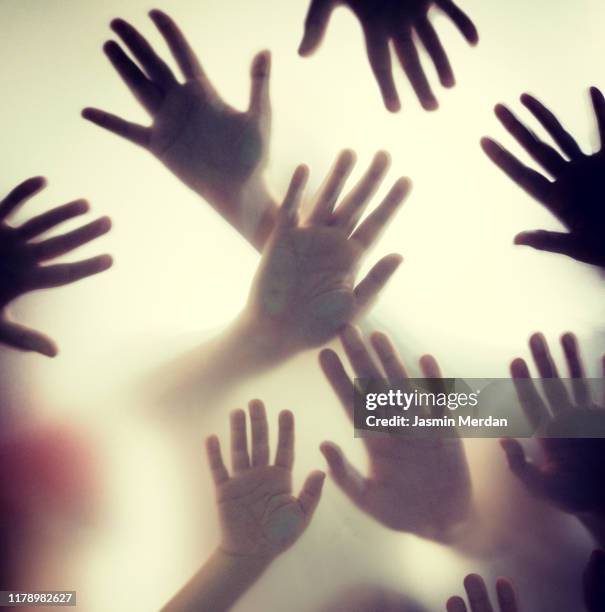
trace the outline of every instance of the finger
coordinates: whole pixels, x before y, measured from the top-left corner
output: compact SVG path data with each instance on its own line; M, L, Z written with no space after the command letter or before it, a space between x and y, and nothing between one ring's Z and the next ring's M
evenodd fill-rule
M88 107L82 110L82 117L98 126L103 128L136 144L145 147L149 146L150 138L150 129L135 123L129 122L117 116L95 108Z
M231 452L232 469L235 473L250 469L250 462L248 452L246 421L246 416L244 411L240 409L232 412L230 416Z
M135 97L150 114L154 114L161 105L163 98L163 94L158 85L151 81L130 58L122 49L119 44L113 41L108 41L103 45L103 50L112 65L127 86Z
M264 404L259 400L254 400L249 403L249 411L251 427L252 445L252 466L256 467L261 466L268 466L269 460L268 423Z
M46 179L43 177L34 177L26 180L13 189L0 203L0 219L4 219L14 212L28 200L46 186Z
M561 339L561 343L565 356L572 385L576 406L580 408L586 408L591 407L592 403L581 357L576 336L569 332L562 335Z
M534 231L527 231L519 233L514 239L514 244L519 245L528 246L537 250L565 255L577 259L582 260L586 255L583 248L572 234L563 232L555 232L543 230L536 230Z
M205 76L198 58L180 29L172 19L165 13L154 8L149 14L152 20L165 40L173 56L184 76L187 80L202 77L200 80L206 81Z
M331 220L334 207L355 164L356 156L354 152L350 150L344 150L339 155L337 159L321 187L318 193L315 204L307 222L310 225L317 225L326 224Z
M217 487L223 484L229 480L229 475L223 461L220 445L218 437L213 435L206 439L206 451L211 473L214 483Z
M496 589L498 601L500 608L500 612L518 612L518 607L516 595L514 587L510 580L503 578L499 578L496 582Z
M131 25L123 19L113 19L110 25L113 31L119 36L142 66L146 73L155 83L164 87L169 87L176 84L177 82L172 72L166 63L158 56L145 38Z
M573 159L583 156L581 149L573 138L563 127L553 113L534 97L528 94L522 94L521 101L543 126L566 155Z
M518 440L510 438L511 439L501 439L500 444L505 453L509 467L512 473L523 482L530 492L538 496L542 496L546 487L544 477L540 469L532 463L527 461L524 450Z
M519 402L524 413L534 431L538 430L541 424L547 422L549 415L547 408L536 388L531 378L527 365L523 359L515 359L511 364L510 368L511 374Z
M338 355L333 351L328 348L320 352L319 359L320 365L323 372L350 419L353 420L355 392L353 384L345 370L343 365Z
M320 449L328 464L331 476L334 481L349 497L355 503L360 505L363 501L364 486L365 480L356 468L347 460L338 446L330 442L325 442L320 445Z
M281 230L297 226L299 217L299 211L309 174L308 166L300 165L296 169L290 182L286 196L278 213L277 223L277 227Z
M493 612L486 586L481 576L474 574L469 574L464 581L464 586L468 597L472 612Z
M31 251L33 255L38 261L42 261L60 256L70 252L83 245L88 243L106 233L111 229L111 220L107 217L102 217L82 227L62 235L48 239L30 246Z
M384 375L374 361L368 350L358 329L351 325L347 325L340 334L340 338L345 352L354 371L356 378L365 379L377 379L384 378Z
M364 26L366 49L368 58L372 71L380 89L385 106L390 112L397 112L401 107L399 97L395 87L393 76L388 33L380 28L369 26Z
M438 107L438 103L433 93L424 71L422 67L418 53L410 32L407 32L398 36L394 41L396 50L403 69L422 106L426 110L436 110Z
M426 50L433 62L441 83L444 87L451 87L455 85L455 79L451 65L439 38L434 28L427 17L418 20L415 24L415 29Z
M445 394L447 390L439 364L433 355L427 354L418 359L421 371L425 379L429 379L428 385L430 390L438 394ZM432 417L441 418L445 413L445 407L434 404L433 406L428 409Z
M325 480L325 473L321 471L313 471L307 478L304 483L298 498L299 503L307 519L310 520L314 513L320 500L324 482Z
M35 352L42 354L49 357L54 357L59 353L56 344L48 337L38 332L9 321L4 320L0 322L0 344L5 344L19 350Z
M461 597L456 596L449 599L446 604L446 608L447 612L468 612L465 601Z
M503 105L500 104L495 107L495 114L503 125L512 136L523 146L525 150L553 176L558 176L561 172L566 164L565 160L554 148L539 140L535 134L520 122L510 110Z
M393 186L387 195L381 203L359 226L352 235L351 239L361 244L364 250L368 250L379 238L390 222L401 207L411 189L411 181L407 178L400 178Z
M551 190L551 183L542 175L524 165L516 158L500 145L490 138L481 138L481 145L484 151L493 162L518 185L533 197L543 204L548 206L549 195Z
M384 371L391 384L408 378L408 374L399 354L393 345L389 337L385 334L381 332L374 332L370 338L371 343L378 356Z
M68 220L86 213L90 208L88 202L84 200L78 200L73 202L63 205L33 218L23 224L18 228L20 236L26 241L36 237L48 231L58 225Z
M293 413L287 410L280 412L278 422L279 426L278 431L278 439L275 460L275 465L286 469L291 470L294 462L294 418Z
M470 18L451 0L435 0L437 5L447 14L457 27L466 40L473 45L477 44L479 37L476 27Z
M298 49L298 53L302 56L307 56L313 53L317 49L324 37L328 24L331 13L334 7L334 0L312 0L305 20L303 38Z
M605 147L605 99L601 91L595 87L590 88L591 97L597 121L601 147Z
M553 415L563 411L570 410L572 407L567 391L562 381L560 380L556 365L551 355L549 347L544 336L540 333L531 335L529 343L531 352L538 371L542 379L549 379L543 382L543 388Z
M113 264L113 259L108 255L101 255L89 259L67 264L58 264L50 266L38 267L33 273L27 285L32 289L42 289L62 286L73 283L85 278L102 272L110 268Z
M249 112L256 116L262 116L270 111L270 98L269 91L271 60L271 54L267 51L263 51L255 56L252 63L251 72L251 92L250 97Z
M359 315L368 309L384 288L390 279L403 261L403 257L398 254L391 254L384 257L373 266L363 280L359 282L354 291L356 302L357 315Z
M375 156L370 166L362 178L336 209L333 215L332 224L343 228L347 234L351 233L354 229L372 197L380 185L390 164L390 157L385 151L379 151Z

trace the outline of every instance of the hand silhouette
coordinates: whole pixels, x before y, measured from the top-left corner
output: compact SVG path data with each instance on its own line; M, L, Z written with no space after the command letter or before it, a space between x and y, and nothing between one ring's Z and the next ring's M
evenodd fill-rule
M583 516L605 516L605 491L603 487L605 468L602 459L605 449L605 440L601 438L558 438L546 436L564 428L577 431L582 426L596 432L605 430L605 410L594 403L587 383L575 336L567 332L561 340L573 386L573 399L568 393L559 376L543 334L534 334L530 340L530 348L538 371L545 383L544 388L546 399L545 403L531 382L529 370L524 360L516 358L511 365L511 373L514 380L520 383L518 387L519 400L529 422L538 431L545 431L545 437L538 439L544 458L542 465L537 465L528 460L520 443L514 439L501 440L511 470L523 483L531 493L545 499L561 510Z
M494 609L491 604L486 586L481 576L474 574L469 574L464 581L464 585L470 605L470 612L493 612ZM499 578L496 582L496 589L499 607L499 612L519 612L520 608L518 607L517 598L513 584L507 578ZM461 597L456 596L449 599L446 606L447 612L469 612L469 608Z
M364 476L348 462L339 447L331 442L323 442L321 449L329 465L332 478L357 506L387 527L438 540L446 539L448 531L468 518L471 507L471 482L462 442L456 437L427 439L423 438L377 435L363 438L369 457L369 475ZM342 343L357 378L373 379L386 378L392 381L400 381L408 377L400 358L386 335L378 333L372 335L371 342L381 362L382 370L375 363L356 328L349 326L341 335ZM320 353L320 364L333 389L349 416L353 419L354 386L336 353L327 349ZM425 378L441 378L439 366L431 355L420 358L420 365Z
M207 439L206 449L215 485L222 533L220 548L224 553L238 557L249 557L271 559L290 547L302 534L309 524L320 499L325 473L318 471L312 472L306 480L297 499L292 494L292 468L294 460L294 416L288 411L281 412L279 418L279 436L274 466L269 464L268 424L264 406L261 401L256 400L249 403L249 411L252 442L250 455L248 451L245 413L242 409L231 414L231 445L232 473L230 477L223 462L218 438L214 435Z
M31 219L19 227L10 226L6 220L28 199L41 190L45 184L45 178L35 177L20 183L0 204L0 342L24 351L34 351L53 358L58 352L55 343L45 335L10 321L7 312L8 305L17 298L32 291L66 285L108 269L112 264L111 256L103 255L73 263L49 265L40 265L44 262L66 254L108 232L111 226L109 218L103 217L80 228L55 237L34 241L63 222L83 214L89 210L87 202L80 200L58 207Z
M163 12L154 9L149 15L165 40L184 77L184 83L179 82L171 70L136 29L122 19L114 19L110 25L139 63L139 68L114 40L104 44L104 51L121 78L153 119L151 127L135 124L95 108L83 109L84 118L150 151L180 179L204 198L259 250L272 230L275 206L264 184L262 174L266 165L271 115L268 89L269 83L270 57L268 52L259 53L253 60L251 72L252 84L249 109L244 112L237 111L225 103L214 89L195 54L176 24Z
M605 609L605 552L601 550L595 550L592 554L583 575L583 582L584 600L587 612L603 612Z
M551 212L568 229L567 233L540 230L519 233L515 239L515 244L526 245L540 250L563 254L580 261L605 267L605 212L601 204L605 196L605 153L603 149L605 142L605 99L600 91L593 87L591 93L601 139L601 150L591 155L586 155L553 114L535 98L527 94L521 95L521 101L551 136L564 155L548 144L540 140L532 131L527 128L503 105L496 106L496 115L505 127L527 152L555 181L550 181L547 177L524 165L494 140L487 138L482 139L482 146L489 158L516 183Z
M379 206L358 226L360 218L381 182L389 162L386 153L378 153L369 169L352 191L334 208L354 163L354 153L346 151L341 154L321 190L306 221L300 222L298 212L308 174L306 167L300 166L295 173L280 211L275 230L265 251L251 291L247 311L259 328L264 329L278 342L281 351L288 353L321 345L336 335L339 329L366 310L401 262L401 256L394 254L382 258L359 284L354 285L362 258L399 209L410 187L409 179L399 179Z
M386 108L394 113L400 109L400 101L393 80L389 42L393 42L400 62L422 106L427 110L435 110L438 105L421 64L418 52L413 39L414 30L433 61L442 85L451 88L455 83L451 65L437 34L428 17L428 11L433 4L443 10L455 24L470 44L478 43L478 33L473 23L452 0L340 0L312 0L306 19L304 35L298 52L304 56L310 55L318 48L324 36L332 10L339 5L349 6L359 20L363 30L368 58Z

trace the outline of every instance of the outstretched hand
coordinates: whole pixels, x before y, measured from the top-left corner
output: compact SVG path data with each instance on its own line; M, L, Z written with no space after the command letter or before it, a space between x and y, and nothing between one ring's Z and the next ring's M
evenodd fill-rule
M364 34L368 59L387 109L395 113L401 106L393 78L389 42L393 42L400 62L422 106L427 110L435 110L438 105L420 61L413 34L417 34L433 62L442 85L451 88L455 83L454 75L448 58L436 32L428 17L428 11L433 4L446 13L470 44L478 43L477 29L467 15L451 0L360 0L312 0L306 19L303 39L298 52L304 56L310 55L318 48L325 34L332 11L338 5L348 6L360 21Z
M478 574L471 574L465 577L464 584L465 590L468 598L470 609L466 604L463 598L456 596L449 599L446 605L447 612L481 612L493 612L494 608L492 607L487 589L484 580ZM499 607L499 612L519 612L519 609L515 589L512 583L506 578L499 578L496 582L496 590Z
M580 261L600 266L605 266L605 179L605 100L598 88L592 87L591 95L600 135L601 147L599 151L590 155L584 154L574 139L563 127L554 114L535 98L527 94L521 95L521 101L545 129L559 147L560 151L544 142L514 116L508 108L502 105L495 106L496 115L504 126L526 151L554 180L526 166L494 140L487 138L482 139L483 149L490 159L518 185L550 211L566 228L568 232L556 232L543 230L522 232L515 237L515 244L526 245L540 250L563 254Z
M324 472L314 471L308 476L298 497L292 495L292 470L294 459L294 416L289 410L281 412L279 418L279 433L274 465L270 465L267 417L263 403L256 400L249 403L251 435L251 450L249 454L245 412L241 410L233 412L231 416L231 449L232 475L229 474L223 462L219 440L215 435L208 438L206 445L209 463L216 488L217 500L222 533L220 549L228 555L266 560L270 560L291 546L302 534L309 524L319 502L325 476Z
M272 229L276 207L265 186L262 175L267 162L271 114L269 98L270 57L268 52L260 52L252 62L251 74L252 82L249 107L245 112L237 111L224 102L212 86L197 57L180 30L170 17L158 10L152 10L150 17L164 38L183 75L184 81L180 82L169 67L135 28L122 19L114 19L110 25L139 64L134 62L115 41L109 41L103 46L106 55L126 85L152 118L152 125L148 128L95 108L85 108L82 114L88 120L150 151L180 179L205 199L257 248L261 248Z
M103 217L62 235L40 240L35 240L65 221L86 213L89 209L87 202L80 200L58 207L31 219L19 227L10 226L7 221L16 210L45 186L45 179L38 177L28 179L11 191L5 199L0 202L0 342L24 351L34 351L53 358L57 353L57 347L51 339L39 332L29 329L11 321L8 316L7 308L12 301L25 294L36 290L62 286L106 270L112 265L111 256L103 255L73 263L42 265L43 263L68 253L108 232L111 226L109 218Z
M528 420L535 430L544 431L546 436L538 438L544 458L540 464L536 464L527 459L523 447L516 439L503 439L501 443L506 454L511 471L519 478L531 493L548 501L561 510L584 517L605 517L605 467L602 460L605 450L605 440L601 438L573 438L547 437L563 427L573 431L587 426L592 431L605 431L605 410L596 404L587 383L575 336L567 332L561 340L572 383L573 396L569 395L559 375L543 334L534 334L530 340L530 347L536 367L544 383L546 401L543 400L531 381L529 370L524 360L516 358L511 365L512 378L518 383L519 400Z
M359 316L368 308L402 261L400 255L392 254L381 259L356 286L355 281L363 258L399 209L410 188L409 179L399 179L376 209L360 223L360 219L383 178L390 161L385 153L378 153L367 172L351 192L337 205L342 190L355 162L354 153L346 151L341 154L323 185L306 221L299 220L299 210L308 174L307 167L301 166L296 170L279 214L275 230L265 251L251 291L247 311L257 327L264 329L277 341L282 352L291 353L321 345L335 336L342 326Z
M335 482L358 507L387 527L437 540L448 540L451 529L466 521L471 511L471 480L462 442L458 437L412 438L377 434L363 439L369 456L369 473L365 477L348 461L339 447L331 442L325 442L320 446L330 468L330 473ZM376 333L372 335L371 342L380 360L382 369L375 363L356 328L349 326L340 337L356 377L362 379L386 378L394 382L409 378L400 358L386 335ZM337 354L329 349L320 353L320 363L324 373L348 415L353 420L355 388ZM432 355L426 355L419 361L424 376L433 379L442 378L439 367Z

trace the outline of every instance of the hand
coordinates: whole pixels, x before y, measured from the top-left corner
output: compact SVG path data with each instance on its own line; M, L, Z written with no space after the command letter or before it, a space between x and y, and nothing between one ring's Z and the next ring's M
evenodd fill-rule
M379 435L363 438L369 457L369 476L364 476L348 462L339 447L330 442L324 442L320 448L328 463L333 479L358 507L387 527L438 540L446 539L448 530L469 518L471 504L471 484L465 453L460 439L455 437L427 439ZM391 382L409 378L400 358L386 335L377 333L372 335L371 343L379 357L382 369L375 363L355 327L348 327L341 336L343 346L357 378L373 379L388 378ZM325 349L320 355L320 363L325 375L349 416L353 419L354 387L336 353ZM420 358L420 365L425 378L442 378L439 366L431 355Z
M593 431L605 431L605 410L595 405L589 391L575 336L568 332L561 340L572 382L573 398L569 396L563 382L559 379L557 369L543 335L535 333L530 340L530 348L538 371L543 380L546 398L544 402L531 381L529 370L524 360L516 358L511 365L511 375L517 383L520 404L533 428L538 431L544 426L545 436L538 439L544 459L540 466L527 460L523 447L515 438L501 440L511 470L524 484L531 493L545 499L563 511L588 517L605 516L605 491L603 487L605 468L602 459L605 452L605 440L601 438L573 438L547 437L565 427L568 431L588 426Z
M392 40L402 66L422 106L427 110L435 110L438 105L423 69L413 38L414 29L429 54L436 68L441 84L446 87L452 87L455 83L453 72L444 49L428 17L428 11L433 3L449 16L470 44L478 43L478 33L473 23L452 0L344 0L312 0L305 22L304 36L298 52L303 56L310 55L318 48L324 36L332 10L340 4L348 6L360 21L364 34L367 53L370 64L387 109L393 112L399 111L401 105L393 80L389 42Z
M151 18L164 38L184 76L184 83L179 82L171 70L136 29L122 19L114 19L110 25L142 67L134 63L116 42L110 41L103 46L106 55L129 89L154 120L150 128L135 124L98 109L86 108L82 114L88 120L150 151L189 187L201 195L247 239L260 249L272 229L275 205L264 184L262 174L267 162L270 125L269 81L270 59L268 52L259 53L253 60L251 72L252 84L249 109L244 112L237 111L226 104L214 89L195 54L176 24L163 12L156 10L150 12Z
M363 257L399 209L410 188L409 179L398 180L380 205L358 226L359 221L372 196L378 188L390 161L385 153L378 153L364 177L335 209L335 205L354 164L354 153L345 150L340 156L320 191L306 222L299 222L298 213L308 173L305 166L298 167L280 211L275 231L265 252L251 290L247 311L257 327L268 330L270 336L277 339L284 352L289 353L320 345L334 337L340 328L366 310L402 261L401 257L395 253L380 260L356 287L354 283Z
M245 414L242 409L231 414L231 442L232 476L228 474L223 462L218 438L214 435L207 439L206 449L217 493L217 501L222 532L221 549L224 553L238 557L250 557L270 560L291 546L302 534L309 524L320 499L325 473L318 471L312 472L307 478L298 498L292 496L292 468L294 460L294 417L290 411L280 412L278 442L274 465L269 465L268 427L264 405L258 400L249 403L249 411L252 440L250 456L248 452Z
M470 612L493 612L493 608L490 602L489 595L485 584L481 576L474 574L469 574L464 581L464 585L470 605ZM507 578L499 578L496 582L496 589L499 607L499 612L519 612L516 594L513 584ZM447 612L468 612L469 609L462 598L456 596L449 599L446 606Z
M34 351L53 358L59 352L54 342L43 334L21 326L9 320L7 312L8 305L17 298L31 291L66 285L108 269L112 264L111 256L103 255L73 263L49 265L40 265L44 262L66 254L108 232L111 226L109 218L103 217L65 234L43 240L33 241L65 221L86 213L90 209L86 201L79 200L51 210L32 219L17 228L8 225L7 218L30 198L44 187L45 179L38 177L28 179L15 188L0 204L0 342L24 351Z
M605 266L605 211L602 205L605 195L605 152L603 148L591 155L585 155L570 134L564 129L555 116L534 97L524 94L520 99L551 136L568 160L554 148L541 140L527 128L503 105L496 106L496 115L505 127L527 152L555 181L550 181L547 177L524 165L499 144L487 137L482 140L483 149L492 161L525 191L549 210L568 229L567 233L540 230L519 233L515 238L515 244L526 245L540 250L563 254L586 263ZM601 144L605 144L605 100L599 90L593 87L590 92L600 132Z
M583 575L584 602L588 612L602 612L605 608L605 552L601 550L595 550L592 554Z

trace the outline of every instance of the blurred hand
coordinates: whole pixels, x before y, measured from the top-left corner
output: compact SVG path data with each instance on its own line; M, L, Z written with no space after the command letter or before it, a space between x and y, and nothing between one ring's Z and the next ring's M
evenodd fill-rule
M369 463L369 476L364 476L348 462L340 448L331 442L325 442L320 446L330 468L330 474L337 484L359 508L387 527L438 540L446 538L449 530L467 519L471 508L471 482L462 442L456 437L427 439L378 435L363 438L368 453ZM372 379L386 378L394 382L409 378L397 352L386 335L378 333L372 335L371 342L380 360L382 369L375 363L356 328L349 326L340 336L356 378ZM320 353L320 363L324 373L349 416L353 419L355 389L337 354L329 349ZM426 355L419 360L424 377L435 379L442 377L438 364L432 356Z
M367 55L387 109L393 112L400 110L400 100L394 84L389 44L392 40L402 66L422 106L427 110L435 110L438 105L420 61L419 54L412 35L415 31L435 65L441 84L446 87L452 87L455 83L454 75L447 56L437 34L428 17L429 8L434 4L444 11L455 24L470 44L478 43L478 33L473 23L452 0L345 0L312 0L306 19L304 35L298 52L304 56L310 55L318 48L325 34L332 11L337 5L346 5L352 10L360 22L364 33Z
M230 477L223 462L218 438L214 436L209 437L206 445L209 463L216 488L217 500L222 533L221 548L224 553L238 557L247 557L271 559L291 546L302 534L309 524L320 499L325 473L318 471L312 472L307 478L298 497L292 495L292 470L294 459L294 417L290 411L280 412L278 442L274 465L269 464L268 424L263 402L256 400L249 403L249 411L251 431L251 453L248 452L245 411L241 410L233 412L231 416L231 447L232 473Z
M94 108L83 109L84 118L150 151L180 179L204 198L259 250L272 230L275 206L264 184L262 174L267 162L271 113L269 98L270 57L268 52L259 53L253 60L251 72L252 83L249 108L244 112L237 111L223 101L213 87L196 56L182 33L169 16L155 9L149 15L165 40L184 77L184 82L179 82L171 70L136 29L122 19L114 19L110 25L137 61L138 65L126 54L118 43L110 41L103 46L106 55L127 86L153 119L151 127L139 125Z
M470 609L461 597L456 596L449 599L446 606L447 612L481 612L493 612L494 609L491 604L486 586L481 576L475 574L471 574L465 577L464 584L465 589L469 602ZM496 582L496 590L499 607L499 612L519 612L516 594L513 584L507 578L499 578Z
M584 370L575 335L568 333L562 336L561 342L572 381L573 397L569 395L565 386L561 380L543 334L534 334L530 340L530 347L535 364L544 384L545 402L534 386L525 360L517 359L511 363L511 374L517 385L519 400L529 422L537 432L544 431L546 436L537 438L544 456L541 464L535 464L527 459L520 443L514 439L501 440L511 470L524 484L531 493L545 499L563 511L585 516L605 517L605 466L602 459L605 454L605 438L563 438L545 437L557 431L580 431L584 428L596 433L605 431L605 409L595 404L584 376Z
M592 554L583 575L584 599L587 612L603 612L605 609L605 552L601 550L595 550Z
M363 257L377 239L399 209L410 188L409 179L399 179L382 202L363 222L359 222L373 195L381 183L389 162L388 156L382 152L377 154L369 169L352 191L335 207L345 183L355 163L353 152L346 151L341 154L323 185L306 220L301 223L298 213L309 172L303 165L296 170L280 212L275 230L265 251L252 288L247 311L259 327L267 330L287 353L318 346L333 338L342 326L357 317L368 308L402 261L400 255L392 254L382 258L355 287L355 281Z
M523 94L521 100L559 147L561 152L539 139L537 135L527 128L504 105L497 105L495 111L497 116L504 126L526 151L554 180L550 180L544 175L526 166L495 141L486 137L482 141L483 149L492 161L518 185L549 210L566 228L567 232L556 232L543 230L523 232L516 236L514 244L527 245L539 250L563 254L586 263L605 266L605 209L602 205L605 195L605 153L602 146L599 151L591 155L585 155L576 142L551 112L536 99L528 94ZM591 93L602 145L605 143L605 99L600 91L593 87Z
M65 234L41 240L35 240L63 222L83 214L90 210L87 202L80 200L58 207L31 219L19 227L10 226L6 220L22 205L45 186L45 179L38 177L28 179L15 188L0 204L0 342L24 351L33 351L52 357L57 354L57 347L51 339L40 333L10 321L7 312L8 305L17 298L32 291L66 285L108 269L113 263L107 254L73 263L49 265L40 265L49 260L65 255L109 231L111 224L109 218L104 217Z

